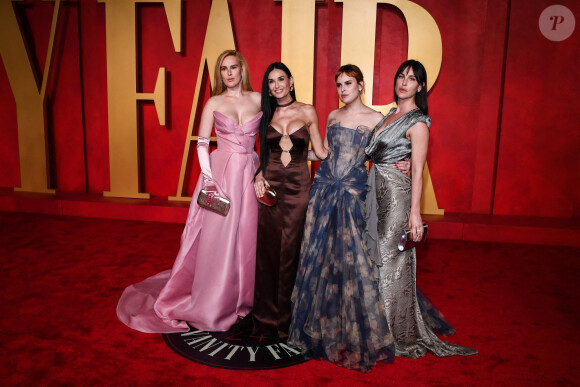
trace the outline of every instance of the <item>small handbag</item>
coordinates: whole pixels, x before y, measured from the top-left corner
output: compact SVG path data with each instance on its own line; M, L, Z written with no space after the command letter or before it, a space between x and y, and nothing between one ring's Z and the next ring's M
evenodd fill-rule
M408 229L402 230L398 244L398 251L404 251L417 246L425 241L428 230L428 226L427 223L423 223L423 235L421 241L416 241L412 240L411 231Z
M212 211L224 216L228 214L230 207L230 200L226 197L221 195L215 191L206 190L205 188L202 188L199 193L197 200L198 205L204 208Z
M266 185L265 188L265 192L263 196L261 197L257 197L258 202L259 202L267 206L272 206L276 204L277 202L277 193L275 189L268 185Z

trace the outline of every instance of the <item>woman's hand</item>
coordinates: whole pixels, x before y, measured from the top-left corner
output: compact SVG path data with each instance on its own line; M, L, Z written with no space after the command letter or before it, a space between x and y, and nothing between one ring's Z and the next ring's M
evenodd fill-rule
M421 240L423 237L423 224L422 219L420 213L413 213L413 211L410 215L409 220L409 229L411 232L412 240L417 242Z
M397 169L401 172L405 174L409 173L411 165L411 162L409 158L405 158L404 160L396 162L395 165Z
M254 182L254 186L257 198L258 197L263 197L265 193L265 186L269 186L268 182L266 180L263 176L262 172L260 172L255 178Z
M219 192L218 191L217 186L213 180L213 179L206 178L204 175L203 184L203 188L207 191Z

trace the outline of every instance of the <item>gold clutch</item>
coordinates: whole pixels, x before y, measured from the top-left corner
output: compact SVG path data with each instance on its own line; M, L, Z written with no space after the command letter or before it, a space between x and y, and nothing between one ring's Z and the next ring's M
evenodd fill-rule
M227 197L219 195L219 193L214 191L208 191L205 189L201 189L198 196L197 201L198 205L204 208L212 211L224 216L228 214L230 207L230 201Z

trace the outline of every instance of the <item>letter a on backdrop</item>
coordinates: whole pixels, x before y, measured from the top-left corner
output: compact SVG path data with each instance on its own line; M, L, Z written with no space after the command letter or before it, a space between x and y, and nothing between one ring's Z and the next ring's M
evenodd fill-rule
M282 0L282 31L281 60L291 69L296 87L297 99L303 103L313 104L315 34L315 3L321 0Z
M191 197L187 196L183 196L183 188L188 159L192 142L197 141L198 137L193 134L194 125L202 83L205 68L211 69L222 52L229 49L235 49L233 30L230 18L228 5L226 0L214 0L212 3L200 62L188 127L179 179L176 196L169 196L169 200L191 201ZM213 81L210 70L210 84L213 88Z

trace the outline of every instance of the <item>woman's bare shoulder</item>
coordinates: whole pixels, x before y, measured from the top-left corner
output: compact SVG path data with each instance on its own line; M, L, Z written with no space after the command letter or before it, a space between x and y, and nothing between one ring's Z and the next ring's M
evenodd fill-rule
M206 102L204 106L204 111L209 111L213 112L214 111L223 103L223 99L221 95L217 95L209 98Z
M296 101L296 108L298 109L304 114L308 116L317 116L317 113L315 108L313 105L300 102Z
M364 110L364 114L370 118L372 119L379 120L383 118L383 114L382 113L371 108L367 106L364 106L367 108Z
M335 109L328 114L327 121L336 121L337 117L341 114L339 114L341 110L339 109Z
M381 113L371 108L368 107L358 116L359 120L359 126L371 130L380 122L383 117Z
M261 93L255 91L251 91L249 95L252 100L253 100L259 104L261 104Z

